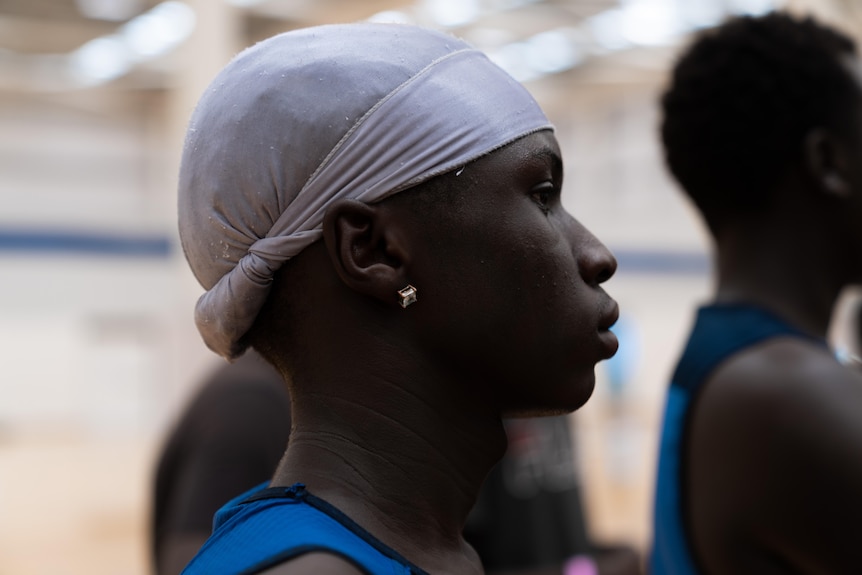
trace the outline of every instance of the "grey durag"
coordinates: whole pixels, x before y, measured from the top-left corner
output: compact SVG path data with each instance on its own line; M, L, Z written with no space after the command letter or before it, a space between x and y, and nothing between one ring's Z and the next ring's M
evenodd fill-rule
M264 305L275 273L283 263L322 237L322 218L333 199L352 198L371 203L461 166L528 134L553 128L528 91L481 52L447 34L409 25L361 23L308 28L277 35L241 52L217 76L201 98L191 118L184 147L179 178L179 231L185 255L196 277L206 290L196 305L195 321L207 347L228 359L239 357L247 346L242 340Z

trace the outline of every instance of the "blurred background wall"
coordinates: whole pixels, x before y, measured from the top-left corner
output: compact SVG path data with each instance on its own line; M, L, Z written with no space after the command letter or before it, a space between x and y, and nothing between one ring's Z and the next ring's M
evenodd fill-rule
M0 574L147 574L146 532L150 474L159 442L202 375L218 361L200 342L192 322L192 307L201 290L185 266L175 228L175 176L186 123L197 98L220 67L240 48L278 32L309 25L367 19L414 22L451 31L486 50L533 92L556 125L566 161L566 206L616 253L621 267L607 288L621 303L620 354L599 368L599 385L592 401L574 416L590 517L597 537L625 539L643 548L648 544L654 446L663 389L695 306L710 293L709 243L698 221L665 172L656 136L656 100L675 52L691 31L713 24L730 13L759 13L777 7L812 13L857 35L862 28L862 3L850 0L191 0L0 0ZM844 335L838 318L834 337L839 346Z

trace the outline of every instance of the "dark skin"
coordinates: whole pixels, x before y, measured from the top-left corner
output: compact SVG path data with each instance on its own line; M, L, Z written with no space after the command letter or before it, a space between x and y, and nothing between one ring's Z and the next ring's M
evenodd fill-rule
M460 534L488 470L500 459L506 447L502 415L569 412L584 404L593 390L595 364L615 353L616 341L608 329L617 317L617 306L600 286L615 271L616 263L610 252L563 208L560 202L562 167L557 142L550 132L538 132L469 164L454 182L457 193L416 213L406 192L373 206L346 199L331 204L324 221L324 238L291 262L291 273L305 277L301 308L315 311L295 318L304 343L285 353L290 375L294 422L289 447L272 481L275 486L304 482L310 491L336 506L386 544L431 574L482 574L480 560ZM331 554L312 553L274 567L267 574L360 573L354 566ZM419 288L419 302L401 310L395 293L409 283Z
M777 338L731 357L711 375L695 405L686 456L687 516L697 557L705 573L731 573L745 575L857 573L862 565L862 497L858 488L862 483L862 375L839 364L826 346L797 338ZM849 116L856 135L842 135L820 128L811 131L802 146L802 160L789 169L780 183L779 201L761 216L737 219L716 231L718 270L717 302L754 302L814 336L824 340L835 302L843 288L862 281L862 171L859 164L862 157L862 104ZM846 67L858 80L860 64L854 60Z

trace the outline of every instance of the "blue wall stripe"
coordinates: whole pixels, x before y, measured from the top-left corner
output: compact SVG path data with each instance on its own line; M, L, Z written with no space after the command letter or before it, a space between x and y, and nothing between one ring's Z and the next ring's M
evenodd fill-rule
M712 263L709 254L701 252L687 251L638 250L626 249L615 250L611 248L618 262L618 274L641 273L679 275L706 275L711 273Z
M23 253L34 253L50 255L68 254L73 255L121 256L153 258L167 258L172 252L172 241L165 235L156 234L144 235L126 235L103 233L68 231L0 230L0 252Z

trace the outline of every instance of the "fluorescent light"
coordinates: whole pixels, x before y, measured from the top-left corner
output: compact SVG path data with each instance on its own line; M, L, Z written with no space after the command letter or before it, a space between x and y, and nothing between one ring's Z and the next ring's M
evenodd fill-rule
M163 54L172 49L188 37L194 28L195 22L195 15L193 10L186 4L176 1L168 1L160 4L149 11L133 19L123 26L121 33L133 54L140 58L152 58Z
M79 82L86 85L108 81L127 73L134 64L163 55L184 41L193 31L196 20L194 11L184 2L169 0L130 20L119 29L117 33L91 40L70 54L69 58L72 76Z
M480 9L478 0L425 0L423 4L423 9L430 17L436 25L443 27L457 27L466 25L475 21L480 16Z
M80 13L88 18L119 22L124 21L132 17L139 12L142 6L141 0L76 0L76 4Z
M599 48L606 51L613 51L625 49L631 46L631 42L623 33L623 14L621 9L616 8L604 11L588 19L586 23L586 26Z
M413 20L406 12L391 10L379 12L366 19L368 22L379 23L386 23L409 24L413 23Z
M627 0L622 9L622 17L621 22L623 36L633 43L641 45L664 45L672 43L684 32L685 28L681 21L679 12L673 0Z
M542 74L556 73L573 67L580 61L581 57L574 43L563 30L552 30L535 35L525 42L525 59L531 68Z
M71 58L72 72L75 77L87 84L107 81L125 74L131 66L127 47L123 39L117 36L104 36L89 41L72 53Z

